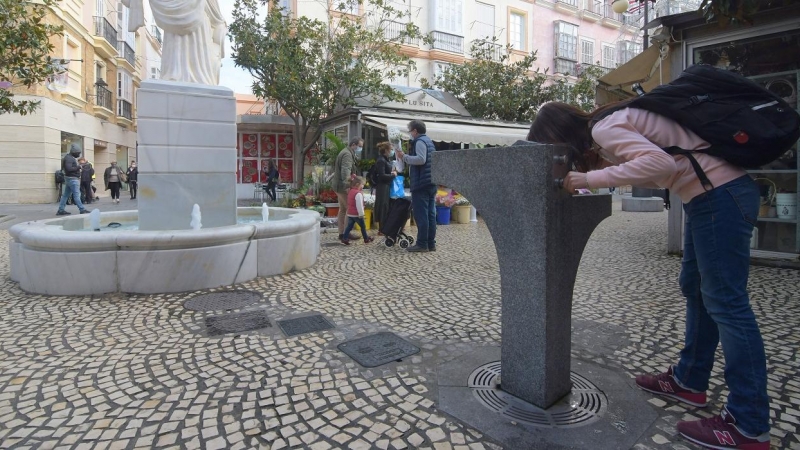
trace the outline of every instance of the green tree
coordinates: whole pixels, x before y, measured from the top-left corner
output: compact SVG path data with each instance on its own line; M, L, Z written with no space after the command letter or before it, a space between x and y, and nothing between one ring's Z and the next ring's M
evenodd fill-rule
M454 95L473 116L488 119L524 122L533 120L538 105L554 99L554 93L546 87L547 77L545 73L533 68L537 52L531 52L515 62L511 58L511 46L502 47L493 40L477 40L472 43L470 50L471 59L460 65L449 65L443 73L430 80L422 78L421 82L422 86L428 88L432 87L444 90Z
M260 98L274 99L294 124L294 147L302 152L299 169L302 175L307 152L313 148L322 131L319 124L322 119L354 104L357 98L401 100L403 95L386 84L386 80L406 77L414 67L413 61L401 53L401 43L424 38L408 13L395 8L390 0L359 0L364 13L357 16L346 13L345 2L334 2L333 8L329 10L327 22L305 17L296 17L280 8L276 0L236 0L230 30L233 41L233 59L236 65L248 70L253 77L253 93ZM269 4L269 10L265 13L263 8Z
M36 2L21 0L0 0L0 84L0 114L12 112L24 115L34 112L40 102L27 100L15 101L12 89L22 87L31 88L36 84L41 83L54 74L56 70L49 55L54 47L50 42L50 37L61 31L61 27L50 25L45 20L50 7L55 6L57 0L40 0Z

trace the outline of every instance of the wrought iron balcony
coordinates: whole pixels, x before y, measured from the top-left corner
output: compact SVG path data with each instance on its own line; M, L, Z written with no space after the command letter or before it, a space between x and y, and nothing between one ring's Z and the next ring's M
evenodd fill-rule
M460 54L464 54L464 37L438 31L433 31L431 35L433 41L431 45L431 49L442 50Z
M593 68L598 69L600 73L599 76L601 77L609 73L613 69L597 65L590 64L578 63L576 66L576 71L575 76L579 76L585 72L589 68Z
M116 28L106 19L102 17L96 16L94 18L95 32L95 36L102 37L113 47L116 47L118 42L118 34Z
M592 0L583 0L583 9L588 12L603 16L604 12L604 6L602 1Z
M577 61L564 58L560 57L556 57L554 63L554 73L568 75L577 75L578 71L578 66Z
M479 49L479 53L482 57L491 59L493 61L500 61L505 54L506 50L505 47L499 44L479 39L480 40L474 40L472 44L473 48ZM471 50L472 53L475 50Z
M556 0L556 3L560 3L577 8L578 6L578 0Z
M135 67L136 63L135 51L133 50L127 42L121 41L118 46L119 55L124 58L130 65Z
M126 100L118 99L117 116L125 118L132 121L132 104Z
M104 108L110 110L108 111L113 111L113 93L108 89L102 86L96 85L95 87L96 91L95 102L96 105Z
M419 38L411 38L407 36L401 38L401 36L406 30L407 24L393 21L389 21L384 31L384 35L386 39L407 45L418 46L419 44Z

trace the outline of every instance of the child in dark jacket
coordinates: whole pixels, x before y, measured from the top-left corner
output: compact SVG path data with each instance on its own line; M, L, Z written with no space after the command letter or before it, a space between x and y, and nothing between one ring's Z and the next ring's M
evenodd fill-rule
M362 191L365 181L363 177L355 177L350 184L350 189L348 192L348 200L347 217L348 223L342 237L341 242L346 245L350 245L350 240L347 238L357 222L360 227L365 244L372 242L374 238L369 237L366 231L366 226L364 218L364 204Z

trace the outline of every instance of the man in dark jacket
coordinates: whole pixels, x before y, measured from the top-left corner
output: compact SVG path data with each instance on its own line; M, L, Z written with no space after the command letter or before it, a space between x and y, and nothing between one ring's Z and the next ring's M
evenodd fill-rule
M62 158L61 167L65 177L64 190L60 200L59 208L56 215L70 215L65 210L67 200L72 194L74 203L78 208L80 213L84 214L89 212L84 208L80 198L80 185L81 169L77 159L81 154L81 149L77 144L73 143L70 147L70 151Z
M135 161L132 161L126 173L130 192L131 199L136 199L138 184L138 169Z
M418 231L417 240L415 245L407 249L408 252L427 252L436 250L436 208L435 199L438 187L432 181L431 169L432 155L435 150L434 144L426 134L426 126L422 120L412 120L408 125L408 131L412 139L409 145L409 155L399 151L396 156L409 166L411 182L412 208Z
M81 191L83 195L84 204L91 204L94 197L94 193L92 189L91 183L95 172L91 164L84 158L80 158L78 161L81 168L80 185Z
M357 161L360 159L364 141L361 137L355 137L350 139L348 147L341 150L337 156L334 166L334 172L331 184L333 189L337 194L339 206L338 223L339 240L345 239L343 235L347 219L347 206L348 192L351 180L357 173ZM357 234L350 234L346 239L351 240L361 239Z

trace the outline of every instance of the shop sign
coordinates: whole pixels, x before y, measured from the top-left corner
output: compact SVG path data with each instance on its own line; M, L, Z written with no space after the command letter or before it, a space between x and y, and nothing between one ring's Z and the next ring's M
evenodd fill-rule
M459 114L459 113L442 102L420 90L406 95L405 99L401 101L390 101L377 105L382 108L387 108L409 110L430 113Z
M109 144L105 141L94 139L94 147L97 148L106 148L108 145Z

